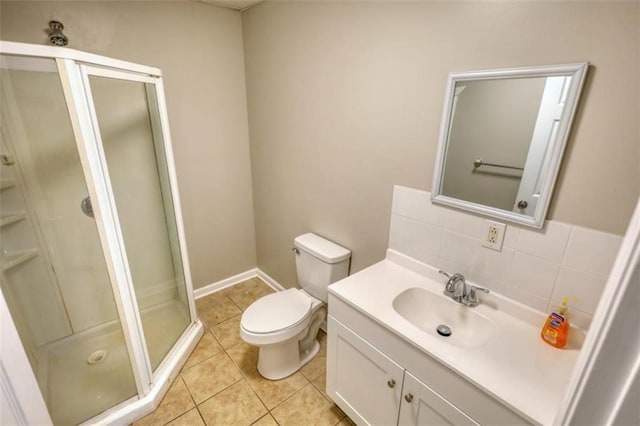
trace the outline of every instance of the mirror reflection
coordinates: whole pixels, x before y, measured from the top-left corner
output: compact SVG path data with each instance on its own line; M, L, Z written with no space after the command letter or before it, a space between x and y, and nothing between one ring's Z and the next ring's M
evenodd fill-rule
M572 70L567 69L562 73L555 72L550 68L503 70L450 75L449 87L432 195L435 202L452 205L508 220L540 227L544 219L577 99L587 64L574 64Z

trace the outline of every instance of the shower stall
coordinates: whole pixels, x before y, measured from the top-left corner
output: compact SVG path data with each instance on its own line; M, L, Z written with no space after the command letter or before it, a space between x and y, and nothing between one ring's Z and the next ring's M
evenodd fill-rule
M0 308L2 327L0 369L2 423L13 421L22 424L49 422L56 424L128 423L155 408L204 330L196 316L173 160L161 70L60 47L0 42Z

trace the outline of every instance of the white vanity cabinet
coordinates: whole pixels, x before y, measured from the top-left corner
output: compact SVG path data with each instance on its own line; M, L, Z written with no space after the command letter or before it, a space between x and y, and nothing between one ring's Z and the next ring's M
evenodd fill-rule
M527 420L446 366L387 329L375 320L331 293L329 300L327 364L327 393L346 414L359 425L462 425L528 425L536 423Z
M343 410L358 424L387 425L440 425L444 424L465 425L478 425L473 420L407 371L388 357L330 316L328 322L329 326L328 357L328 380L327 385L328 393Z

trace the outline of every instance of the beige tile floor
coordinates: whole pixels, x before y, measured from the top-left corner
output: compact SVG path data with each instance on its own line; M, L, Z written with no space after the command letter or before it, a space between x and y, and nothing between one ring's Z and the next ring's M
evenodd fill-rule
M134 425L194 425L336 425L345 426L353 424L325 393L326 351L326 333L319 331L320 351L314 359L293 375L278 381L271 381L261 377L256 369L258 350L240 340L239 323L242 312L256 299L273 291L257 277L196 301L198 315L205 325L205 333L181 372L156 411L137 421Z

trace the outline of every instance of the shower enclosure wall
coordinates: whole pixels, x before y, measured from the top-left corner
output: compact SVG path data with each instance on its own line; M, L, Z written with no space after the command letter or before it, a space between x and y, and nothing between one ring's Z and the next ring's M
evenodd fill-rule
M61 424L129 422L154 409L202 333L202 325L196 317L173 162L161 72L157 69L63 48L0 41L0 274L2 338L0 373L2 424L54 423Z

